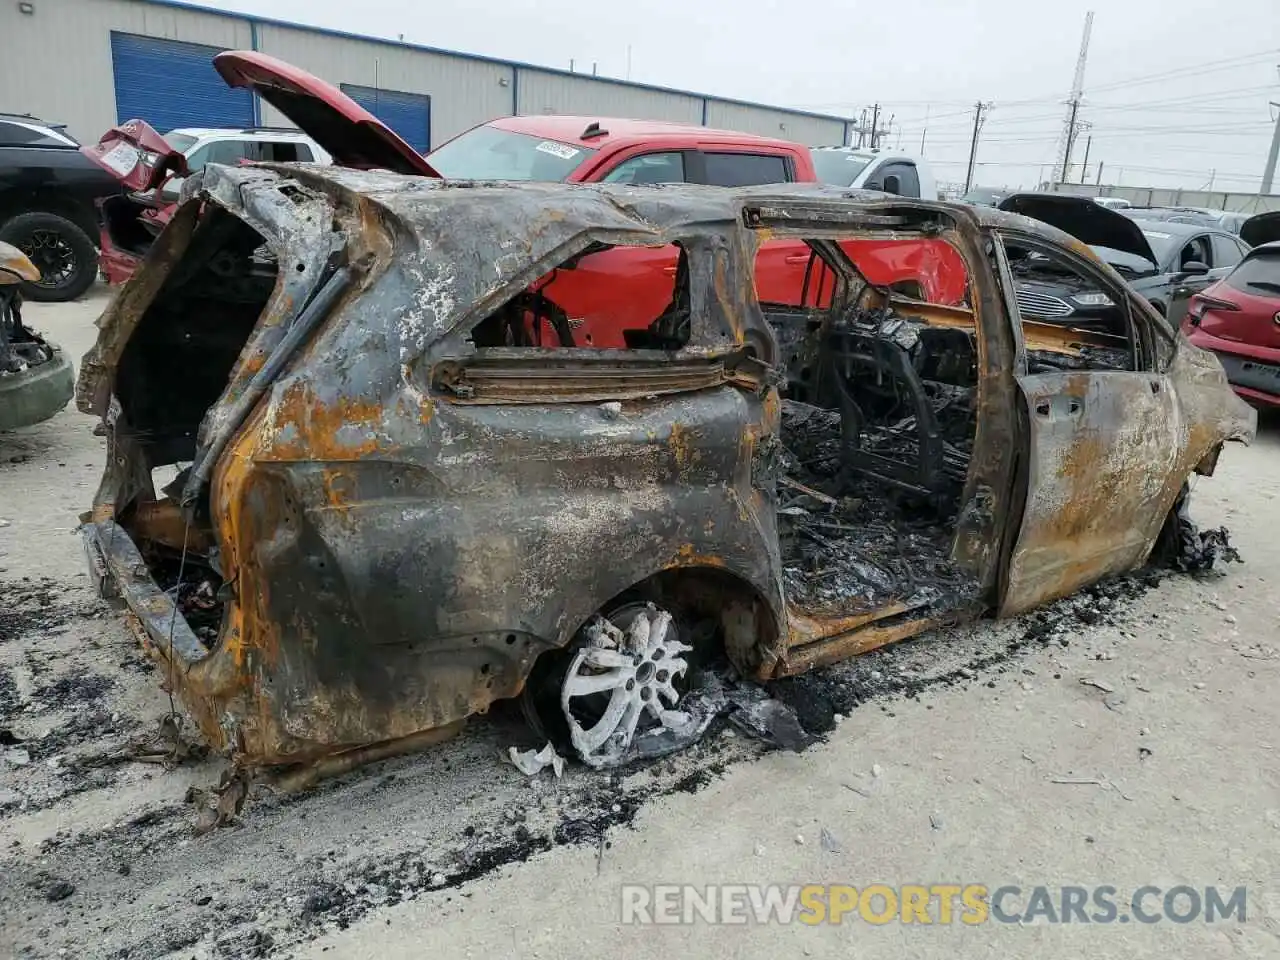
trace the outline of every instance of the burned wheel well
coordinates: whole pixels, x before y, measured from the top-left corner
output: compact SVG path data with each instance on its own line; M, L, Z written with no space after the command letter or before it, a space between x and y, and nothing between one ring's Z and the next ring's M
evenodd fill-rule
M771 601L749 581L725 568L712 566L685 566L661 571L635 584L603 604L597 612L605 612L638 601L650 601L669 610L697 632L715 639L711 653L723 652L743 675L753 675L761 664L772 658L779 642L778 616Z

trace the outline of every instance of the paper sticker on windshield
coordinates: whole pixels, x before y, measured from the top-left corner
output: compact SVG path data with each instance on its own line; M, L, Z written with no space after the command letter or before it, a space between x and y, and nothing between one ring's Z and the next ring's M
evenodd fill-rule
M1171 239L1172 235L1167 233L1148 231L1143 231L1144 236L1151 239L1166 240Z
M553 141L542 141L534 148L541 152L547 153L557 157L563 160L569 160L578 155L579 150L568 145Z

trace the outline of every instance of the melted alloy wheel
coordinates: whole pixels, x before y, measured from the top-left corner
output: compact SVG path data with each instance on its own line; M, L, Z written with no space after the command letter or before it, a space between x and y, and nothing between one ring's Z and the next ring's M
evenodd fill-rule
M526 687L526 715L539 727L571 748L586 765L595 768L616 767L638 759L651 759L678 751L698 740L717 713L716 703L702 691L687 691L688 654L695 649L680 639L680 627L670 612L652 604L632 603L599 617L586 626L573 646L558 657Z
M678 655L694 649L678 640L672 615L651 605L636 612L624 631L612 621L601 618L589 626L585 643L573 656L562 685L561 706L569 725L571 742L583 761L591 766L605 766L625 756L634 741L642 717L647 714L664 729L678 729L689 724L690 715L673 709L680 697L672 682L686 672L688 663ZM608 694L608 705L600 716L583 715L575 701Z

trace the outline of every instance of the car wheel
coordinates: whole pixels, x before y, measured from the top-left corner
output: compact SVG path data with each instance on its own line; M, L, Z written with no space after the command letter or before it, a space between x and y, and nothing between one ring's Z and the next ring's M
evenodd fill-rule
M32 301L59 302L71 300L83 295L95 281L98 271L97 253L93 243L81 228L62 216L45 212L33 212L13 217L0 226L0 239L22 250L41 272L40 281L23 283L21 289L24 297Z
M535 664L522 696L524 715L537 734L548 739L561 751L572 753L592 768L616 767L638 759L651 759L678 751L698 740L716 714L717 704L696 687L698 670L689 671L695 646L688 632L672 613L648 602L626 603L586 626L566 649L544 653Z

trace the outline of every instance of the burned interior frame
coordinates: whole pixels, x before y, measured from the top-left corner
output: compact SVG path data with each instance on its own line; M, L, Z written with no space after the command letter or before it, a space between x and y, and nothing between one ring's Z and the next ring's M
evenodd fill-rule
M1020 345L1077 356L1087 333L1013 325L987 251L991 228L969 209L828 190L468 184L336 169L212 166L102 318L98 343L83 362L77 403L107 422L111 454L84 531L95 577L127 602L139 637L168 665L179 692L209 740L251 766L360 762L439 739L494 702L541 686L547 672L574 743L587 762L618 763L649 737L654 753L697 735L713 706L681 688L685 647L714 646L743 676L767 678L799 672L1000 605L1025 493L1027 412L1016 369ZM681 250L671 302L645 326L626 331L627 349L583 348L538 280L608 247L670 245ZM850 236L889 243L944 238L970 275L967 304L934 305L864 279L839 244ZM827 304L761 304L751 281L760 246L782 238L803 240L836 278ZM607 691L608 707L574 714L570 701ZM1061 576L1024 589L1044 598L1072 587ZM1220 442L1231 424L1204 428L1196 443ZM152 472L167 465L179 474L159 491Z

